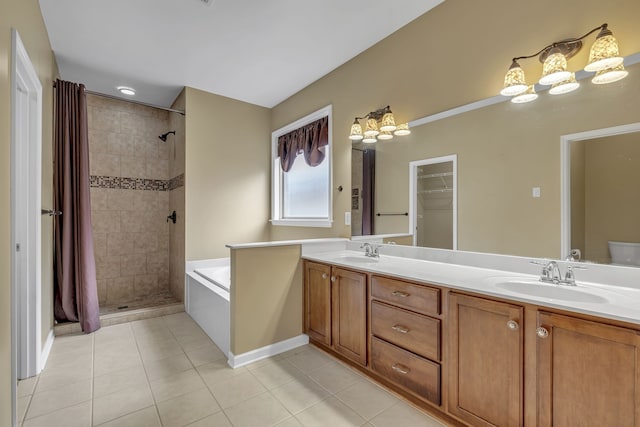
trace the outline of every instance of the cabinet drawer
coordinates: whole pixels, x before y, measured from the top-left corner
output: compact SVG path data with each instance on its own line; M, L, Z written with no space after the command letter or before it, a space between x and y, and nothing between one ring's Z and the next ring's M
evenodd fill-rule
M371 305L371 333L398 346L424 357L434 360L440 360L440 321L435 319L373 301Z
M422 358L376 338L372 337L371 343L372 353L371 358L373 370L401 386L440 406L440 365Z
M371 284L371 295L375 298L384 301L406 308L428 314L440 314L440 290L421 285L406 282L388 278L373 276Z

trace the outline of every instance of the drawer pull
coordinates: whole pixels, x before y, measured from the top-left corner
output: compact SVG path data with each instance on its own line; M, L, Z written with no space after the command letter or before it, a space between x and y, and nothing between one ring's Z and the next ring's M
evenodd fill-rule
M323 279L326 279L327 278L327 274L325 273L323 273L322 276Z
M403 365L399 364L395 363L397 364L392 365L392 369L395 371L405 375L409 373L410 371L411 370L407 367Z
M332 281L330 282L335 282L336 281L336 277L335 276L331 276L330 280Z
M507 323L507 327L511 330L517 330L519 329L519 325L517 321L511 320L510 319Z
M404 334L408 333L410 330L407 328L403 326L399 325L395 325L391 328L395 331Z
M409 293L401 291L395 291L391 293L393 294L391 295L401 297L403 298L411 296L410 295Z

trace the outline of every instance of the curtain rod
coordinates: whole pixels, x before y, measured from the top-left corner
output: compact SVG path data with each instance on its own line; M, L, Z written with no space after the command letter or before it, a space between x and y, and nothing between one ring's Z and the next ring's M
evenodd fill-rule
M184 116L186 115L184 111L156 105L139 101L133 100L126 100L112 95L96 92L85 89L85 93L91 95L102 97L115 100L132 103L144 106L163 110L180 114ZM53 82L53 87L56 88L56 81Z

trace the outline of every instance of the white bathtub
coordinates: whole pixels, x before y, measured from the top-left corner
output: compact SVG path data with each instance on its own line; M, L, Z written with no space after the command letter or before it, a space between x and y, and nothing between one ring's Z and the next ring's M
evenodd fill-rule
M230 352L230 258L188 262L186 270L185 303L185 310L205 332L229 359Z

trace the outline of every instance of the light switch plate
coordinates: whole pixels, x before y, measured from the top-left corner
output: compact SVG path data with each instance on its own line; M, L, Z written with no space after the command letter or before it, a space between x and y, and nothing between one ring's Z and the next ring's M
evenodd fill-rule
M540 198L541 196L541 191L540 187L533 187L532 190L532 197L535 198Z
M351 212L345 212L344 219L345 225L351 225Z

